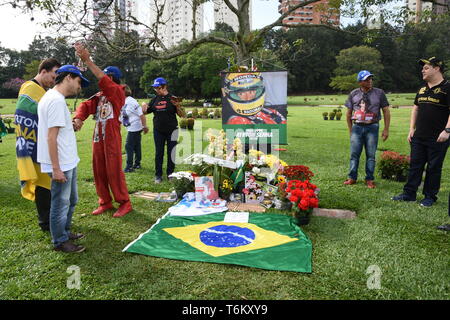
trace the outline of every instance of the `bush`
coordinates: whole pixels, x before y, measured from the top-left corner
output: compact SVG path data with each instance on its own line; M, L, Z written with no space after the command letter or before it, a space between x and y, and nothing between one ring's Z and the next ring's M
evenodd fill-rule
M333 120L336 115L336 113L334 112L330 112L329 114L330 120Z
M406 181L406 179L410 162L410 156L403 155L393 151L384 151L381 156L381 158L378 162L378 167L381 173L381 178L398 181Z
M195 122L195 119L193 118L188 118L187 121L187 129L189 130L193 130Z
M195 119L199 117L199 113L198 108L194 108L192 112L192 117Z
M185 118L181 118L179 122L179 125L181 129L187 129L187 127L188 119Z
M214 113L214 117L217 118L221 118L221 110L219 109L215 109Z

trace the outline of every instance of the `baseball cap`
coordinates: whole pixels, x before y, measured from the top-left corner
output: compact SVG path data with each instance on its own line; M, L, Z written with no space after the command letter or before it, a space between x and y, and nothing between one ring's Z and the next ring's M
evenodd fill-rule
M370 72L366 70L363 70L359 72L357 76L357 81L360 82L358 81L363 81L367 79L369 77L374 75L370 73Z
M164 78L160 77L159 77L155 79L153 85L152 83L152 87L158 87L164 85L168 84L167 83L167 82Z
M58 74L65 72L71 73L76 75L80 77L81 79L81 87L85 87L89 86L90 82L83 76L81 72L76 66L70 65L64 65L57 69L56 72Z
M421 59L418 61L421 66L427 64L437 67L435 66L439 66L441 70L442 71L444 67L443 61L435 57L432 57L428 59Z
M108 66L103 71L105 74L110 75L114 75L112 76L118 79L122 78L122 74L119 68L115 66Z

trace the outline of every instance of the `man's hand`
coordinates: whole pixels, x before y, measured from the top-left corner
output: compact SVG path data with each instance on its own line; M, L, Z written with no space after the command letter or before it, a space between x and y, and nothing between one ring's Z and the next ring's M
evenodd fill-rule
M388 139L389 135L389 130L385 128L382 133L382 137L383 141L386 141Z
M444 129L440 134L437 140L437 142L444 142L448 140L450 136L450 133L447 133Z
M145 102L144 101L141 105L143 113L146 114L147 112L148 107L149 107L147 103Z
M89 51L85 48L83 44L79 43L75 43L74 46L76 53L80 59L84 62L90 60L90 55Z
M67 182L67 179L63 172L59 169L53 169L52 180L57 181L55 182L63 183Z
M149 131L148 127L144 127L143 130L144 134L147 134Z
M409 131L407 139L410 144L411 142L411 140L414 135L415 131L415 129L410 129L410 131Z
M76 118L72 120L74 131L79 131L82 127L84 122L81 120L77 118Z

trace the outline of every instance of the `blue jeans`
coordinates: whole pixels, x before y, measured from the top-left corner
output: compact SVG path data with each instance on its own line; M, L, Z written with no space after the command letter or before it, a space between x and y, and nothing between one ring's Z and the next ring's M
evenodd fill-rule
M132 168L133 166L133 161L134 159L134 164L135 166L140 165L141 161L141 134L142 130L140 131L132 132L128 132L125 147L127 155L127 162L126 167L128 168Z
M75 167L74 169L64 172L67 180L65 183L56 182L52 180L51 187L51 196L50 219L50 230L52 238L52 243L56 247L69 239L69 235L73 212L78 201L77 184L77 168Z
M355 124L352 126L351 137L351 152L350 165L349 178L357 180L359 163L360 156L363 148L364 147L366 155L366 164L365 168L366 172L365 180L374 180L374 176L376 160L375 156L377 148L378 141L379 125L377 122L372 124L364 125Z

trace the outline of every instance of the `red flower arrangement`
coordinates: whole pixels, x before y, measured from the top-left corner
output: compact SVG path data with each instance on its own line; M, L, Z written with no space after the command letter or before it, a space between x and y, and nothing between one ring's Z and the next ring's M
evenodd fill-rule
M306 181L294 180L290 180L287 185L286 192L288 193L288 197L289 201L293 204L294 214L300 215L301 214L308 214L314 208L318 208L319 201L316 192L317 186L311 183L307 179Z
M410 163L410 157L406 155L403 155L393 151L384 151L381 156L381 158L378 163L378 167L381 172L382 179L392 179L398 181L406 181L407 174Z
M294 166L289 166L285 167L283 173L288 179L289 180L295 180L308 181L314 176L313 172L310 171L309 167L301 165L292 165Z

